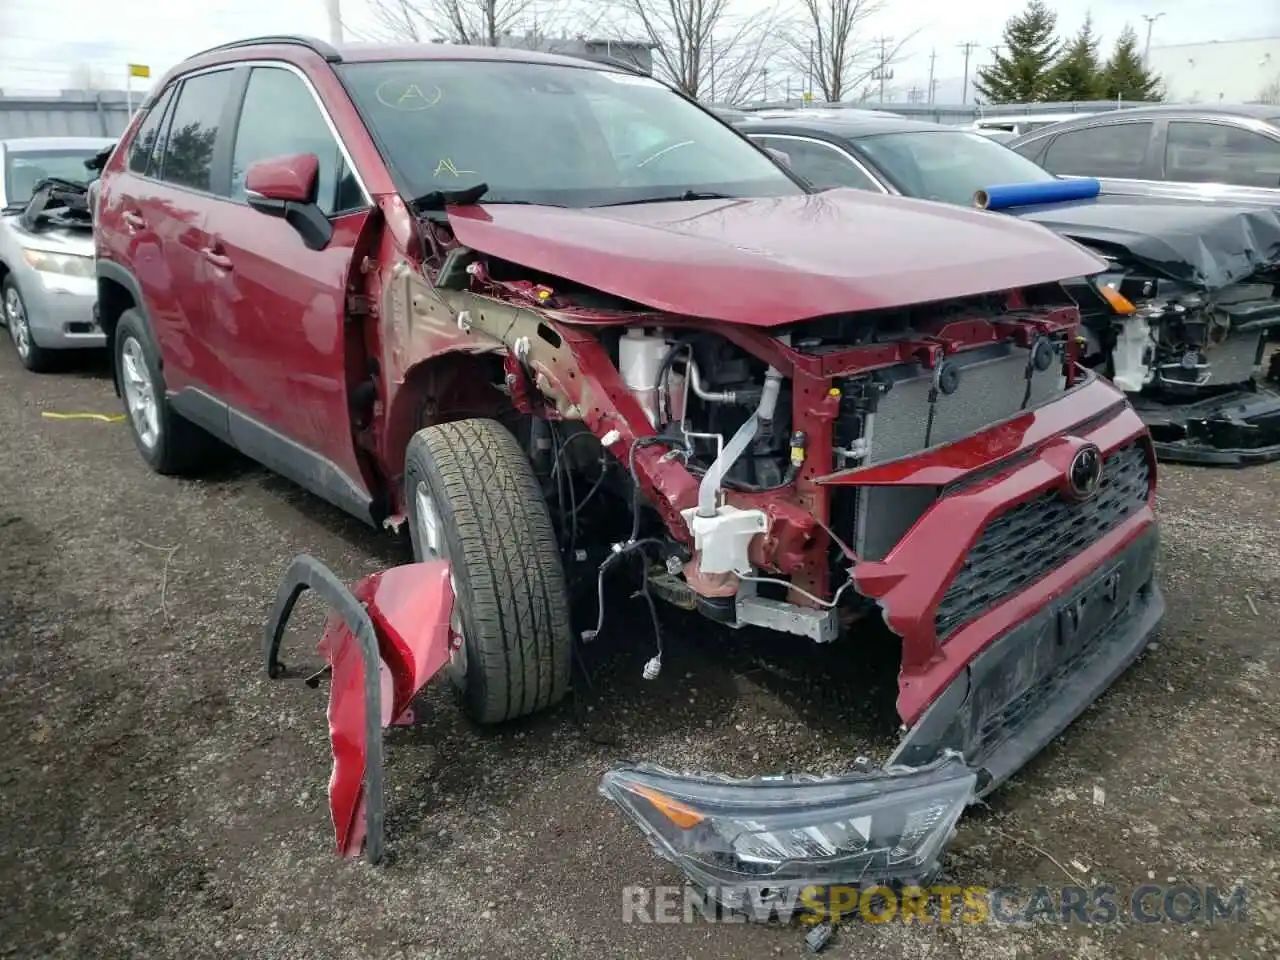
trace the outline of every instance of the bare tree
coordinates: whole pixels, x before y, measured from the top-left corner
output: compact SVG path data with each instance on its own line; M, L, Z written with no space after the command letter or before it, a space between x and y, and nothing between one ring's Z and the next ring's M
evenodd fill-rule
M1275 104L1280 104L1280 76L1277 77L1262 87L1259 91L1257 101L1258 103L1270 105Z
M651 44L655 71L690 96L725 103L741 103L767 94L769 66L782 50L777 28L777 9L751 14L739 14L732 0L613 0L619 17L611 29L621 39L638 39Z
M800 11L788 34L788 63L795 69L802 70L815 89L815 95L828 102L840 102L868 81L882 82L880 71L888 72L894 63L901 59L902 50L916 32L897 39L865 36L868 21L884 10L885 0L800 0ZM868 99L875 94L864 86L859 99Z
M445 41L464 44L498 46L504 37L519 32L527 37L536 37L571 24L582 30L582 17L566 0L369 0L369 8L379 33L392 39L414 42Z

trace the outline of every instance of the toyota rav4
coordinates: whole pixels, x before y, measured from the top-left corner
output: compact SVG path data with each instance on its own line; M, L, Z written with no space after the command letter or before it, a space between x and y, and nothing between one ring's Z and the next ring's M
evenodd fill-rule
M968 801L994 788L1082 712L1140 652L1164 612L1156 577L1155 464L1148 433L1120 390L1077 363L1079 311L1060 281L1106 270L1105 261L1038 225L979 211L846 189L813 192L770 153L667 85L623 67L520 51L445 45L332 47L306 38L272 37L220 46L180 63L150 94L103 172L96 229L99 311L138 451L160 473L189 473L231 446L371 524L408 529L418 569L449 569L450 590L431 582L431 604L390 608L363 597L384 643L396 704L415 669L402 642L426 619L448 617L447 673L473 719L493 723L546 708L567 693L572 645L604 629L606 576L636 575L644 592L733 628L756 626L830 644L877 617L902 641L898 710L907 732L888 767L843 778L732 782L639 766L612 771L603 788L702 884L747 879L770 891L797 877L922 876ZM580 638L570 630L572 584L596 605ZM378 697L378 684L340 683L335 658L333 696ZM337 830L349 840L354 789Z

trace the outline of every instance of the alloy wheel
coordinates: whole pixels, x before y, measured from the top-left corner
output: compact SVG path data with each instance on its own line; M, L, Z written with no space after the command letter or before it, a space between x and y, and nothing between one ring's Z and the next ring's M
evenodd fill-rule
M420 480L415 487L415 517L422 562L437 559L449 561L448 546L439 509L425 481ZM449 661L445 669L452 683L459 689L464 689L467 671L467 655L457 594L457 583L451 568L450 581L455 597L455 602L449 625L457 644L451 648Z
M121 375L123 391L134 429L141 443L148 449L152 449L159 440L160 433L159 416L154 387L149 368L145 360L141 345L134 337L127 337L121 349Z
M29 357L31 350L30 331L24 304L18 290L11 286L5 292L4 305L5 315L11 338L20 357L25 360Z

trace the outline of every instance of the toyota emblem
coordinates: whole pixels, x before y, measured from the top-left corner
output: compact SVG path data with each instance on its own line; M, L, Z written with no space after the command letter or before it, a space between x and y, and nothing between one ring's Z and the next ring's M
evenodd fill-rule
M1091 443L1077 450L1068 468L1066 476L1066 489L1071 499L1078 501L1083 501L1091 498L1096 494L1100 484L1103 467L1103 460L1100 450Z

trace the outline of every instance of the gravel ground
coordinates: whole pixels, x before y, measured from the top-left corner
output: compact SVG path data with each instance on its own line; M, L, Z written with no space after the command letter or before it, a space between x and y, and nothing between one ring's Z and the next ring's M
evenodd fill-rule
M95 360L43 378L22 372L9 349L0 356L0 722L12 745L0 761L0 955L35 957L639 958L804 956L801 930L764 924L623 924L622 887L677 883L680 877L596 791L600 773L623 756L742 773L773 768L839 769L855 753L884 758L893 742L894 656L873 639L829 648L722 635L675 620L662 677L647 684L639 676L651 650L645 633L607 636L589 651L596 684L578 705L496 731L471 728L438 686L426 693L421 725L389 735L391 865L381 870L335 857L325 801L328 767L323 695L292 681L268 682L259 657L262 624L287 561L302 550L323 558L348 580L405 557L404 548L255 467L235 461L200 483L161 478L146 470L123 424L43 418L42 412L119 412L118 402ZM1248 887L1246 922L1070 924L843 925L826 954L835 957L1274 957L1280 954L1280 776L1276 628L1280 615L1280 464L1241 472L1164 468L1159 508L1165 526L1161 569L1170 611L1158 642L1081 720L961 825L944 863L948 883L1061 887L1070 875L1127 892L1146 882ZM287 642L286 660L312 661L321 609L308 598ZM622 630L646 620L636 607L615 617Z

